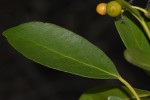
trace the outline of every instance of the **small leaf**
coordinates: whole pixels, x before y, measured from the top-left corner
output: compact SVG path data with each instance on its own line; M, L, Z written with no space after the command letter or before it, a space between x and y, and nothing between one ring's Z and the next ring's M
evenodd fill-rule
M7 30L3 33L4 35L12 46L26 57L32 60L48 67L51 68L63 71L82 76L92 78L102 79L101 78L105 79L110 78L114 79L120 76L117 71L114 65L111 61L102 51L82 37L74 33L56 25L48 23L36 22L31 22L23 24L20 25Z
M130 49L126 49L124 53L124 55L127 61L143 69L147 71L150 71L150 53L145 52L138 49L134 49L128 48Z
M125 100L119 97L114 96L110 96L109 95L108 100Z
M115 24L119 33L119 34L122 39L122 40L124 43L127 49L128 48L136 48L142 50L146 52L150 52L150 46L145 36L143 31L131 20L126 16L122 17L124 18L124 22L123 24L121 20L115 21Z
M111 98L114 97L118 98L118 99L119 100L134 100L135 98L127 87L118 87L114 86L110 87L105 87L99 86L88 90L83 94L81 96L79 100L106 100L111 97ZM135 90L138 94L141 99L142 100L150 100L150 92L144 90L136 89L135 87ZM110 100L117 100L117 99L112 99Z

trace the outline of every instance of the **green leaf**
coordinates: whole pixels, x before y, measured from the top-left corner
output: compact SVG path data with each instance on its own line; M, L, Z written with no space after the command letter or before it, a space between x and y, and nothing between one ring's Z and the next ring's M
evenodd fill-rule
M114 86L110 87L103 86L105 87L99 86L88 90L83 94L81 96L79 100L106 100L111 97L112 98L112 97L116 97L118 99L112 99L110 100L115 100L119 99L117 100L134 100L135 98L127 87L118 87ZM150 92L144 90L136 89L135 87L135 90L138 94L140 98L141 96L141 100L150 100Z
M114 96L110 96L109 95L108 100L125 100L119 97Z
M148 70L150 69L150 62L149 64L150 56L150 46L148 41L145 35L144 34L144 33L139 26L135 25L137 24L135 23L130 19L126 16L123 17L125 21L124 22L123 24L121 20L115 21L116 26L120 36L125 45L127 49L124 54L125 57L127 61L147 71Z
M101 78L105 79L110 78L114 79L120 76L117 71L114 65L108 57L98 48L80 36L74 33L56 25L48 23L36 22L31 22L23 24L20 25L7 30L3 33L4 35L12 46L26 57L36 62L51 68L63 71L82 76L92 78L101 79Z
M143 69L147 71L150 71L150 53L145 52L138 49L134 49L128 48L130 49L126 49L124 53L124 55L127 61Z
M146 21L148 22L146 22L149 28L150 28L150 22Z
M115 21L115 24L120 36L126 47L127 48L136 48L142 50L146 52L150 52L150 46L145 36L143 31L131 20L126 16L123 16L124 20L124 22L123 24L121 20Z

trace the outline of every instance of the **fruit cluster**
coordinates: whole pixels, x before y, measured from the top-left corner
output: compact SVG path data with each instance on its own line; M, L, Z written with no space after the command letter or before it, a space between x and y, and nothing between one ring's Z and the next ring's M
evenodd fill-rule
M101 3L97 5L96 10L100 15L106 15L106 14L112 17L116 17L120 15L122 10L122 6L117 2L115 1L111 1L107 3Z

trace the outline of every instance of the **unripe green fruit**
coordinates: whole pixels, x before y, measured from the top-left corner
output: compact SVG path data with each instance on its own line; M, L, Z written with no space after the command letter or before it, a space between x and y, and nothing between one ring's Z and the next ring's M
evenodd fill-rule
M120 4L118 2L114 1L110 1L107 5L106 8L106 12L109 16L116 17L120 15L121 13L122 8Z

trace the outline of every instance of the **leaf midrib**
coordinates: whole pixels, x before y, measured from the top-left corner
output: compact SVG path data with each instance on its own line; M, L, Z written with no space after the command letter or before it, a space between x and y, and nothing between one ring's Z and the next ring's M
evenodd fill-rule
M96 66L88 64L84 62L82 62L74 58L67 56L64 54L60 52L58 52L58 51L47 47L37 43L37 42L27 39L25 39L19 36L17 35L15 36L21 39L24 39L24 40L29 41L33 43L38 46L42 47L50 51L62 56L77 62L82 64L96 69L103 72L108 74L117 78L120 76L118 74L118 76L114 74L110 73L106 71L96 67Z
M132 32L132 36L133 36L136 43L139 48L139 49L143 50L140 45L140 44L136 38L134 37L136 37L134 33L133 35L133 31L131 29L132 26L129 24L128 23L130 30L131 34ZM128 34L130 34L129 32Z
M135 42L140 50L142 50L142 48L140 46L138 41L136 40L135 35L132 34L132 35L134 38ZM130 48L125 41L126 41L126 40L122 38L122 35L121 36L122 40L127 48ZM130 24L127 24L127 27L128 25L131 33L132 33L132 29L131 31L130 26L131 28ZM122 34L122 32L118 29L117 30L119 31L119 35L121 33ZM117 22L116 24L115 22L117 29L118 27ZM129 32L126 34L131 34Z

